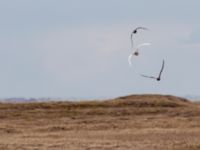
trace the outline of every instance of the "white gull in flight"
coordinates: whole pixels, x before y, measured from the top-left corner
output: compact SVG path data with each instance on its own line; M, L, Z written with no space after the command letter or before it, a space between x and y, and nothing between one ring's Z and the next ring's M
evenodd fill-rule
M148 46L152 44L148 43L143 43L139 45L138 45L131 54L130 54L128 58L128 62L130 66L132 65L131 60L134 55L137 56L139 55L139 49L144 46Z

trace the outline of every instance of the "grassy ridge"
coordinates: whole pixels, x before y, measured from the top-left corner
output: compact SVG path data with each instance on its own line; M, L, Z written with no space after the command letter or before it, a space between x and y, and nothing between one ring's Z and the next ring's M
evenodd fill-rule
M199 114L198 108L196 107L197 105L183 98L173 96L165 95L164 96L160 95L129 95L131 96L120 97L115 99L100 101L92 101L70 102L45 102L23 103L0 103L0 118L12 117L23 118L38 118L65 117L69 116L92 115L109 115L113 116L117 115L137 115L152 114L167 113L172 115L175 114L184 114L188 113L193 114Z

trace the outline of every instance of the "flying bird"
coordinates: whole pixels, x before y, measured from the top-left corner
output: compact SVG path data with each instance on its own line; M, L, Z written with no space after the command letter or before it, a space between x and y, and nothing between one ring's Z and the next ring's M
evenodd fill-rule
M143 43L139 45L134 49L133 53L130 54L128 58L129 65L131 66L132 65L131 60L133 56L133 55L138 56L139 54L139 50L141 47L151 45L150 43Z
M131 36L131 45L133 48L133 34L135 34L139 31L137 30L148 30L148 28L144 27L138 27L132 31Z
M164 63L164 59L162 65L162 66L158 77L150 76L145 75L141 74L139 74L143 77L155 79L158 81L162 80L161 79L161 75L163 71L165 62Z

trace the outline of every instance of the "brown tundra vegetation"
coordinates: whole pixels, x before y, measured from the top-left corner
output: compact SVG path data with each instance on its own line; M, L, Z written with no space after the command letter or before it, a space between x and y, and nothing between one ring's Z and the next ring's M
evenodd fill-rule
M100 101L68 102L54 102L20 103L0 103L0 150L200 150L200 103L189 101L183 98L166 95L129 95L131 96L120 97L115 99Z

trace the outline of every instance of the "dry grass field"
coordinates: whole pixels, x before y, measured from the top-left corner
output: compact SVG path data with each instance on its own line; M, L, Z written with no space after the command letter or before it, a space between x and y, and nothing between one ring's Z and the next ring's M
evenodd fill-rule
M194 103L182 98L165 95L130 95L132 96L120 97L116 99L101 101L73 102L57 102L35 103L19 103L15 104L9 103L0 103L0 150L200 150L200 103Z

